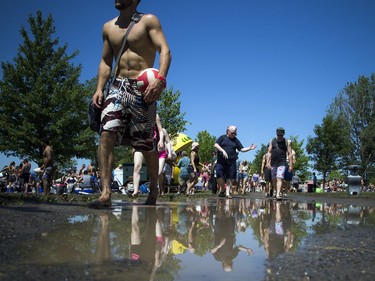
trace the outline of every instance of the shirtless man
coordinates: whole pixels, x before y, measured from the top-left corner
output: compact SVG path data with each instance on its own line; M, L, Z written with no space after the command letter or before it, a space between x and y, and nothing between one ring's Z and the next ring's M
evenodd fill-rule
M43 173L42 177L43 189L43 193L48 194L50 193L50 189L52 185L52 181L54 172L55 171L54 166L54 154L52 146L50 146L48 138L44 138L42 141L43 149Z
M154 145L153 138L156 114L156 101L166 86L166 78L171 60L171 54L159 20L155 15L149 14L144 15L139 22L135 24L127 40L127 44L119 62L116 73L117 78L103 103L103 89L111 71L113 59L117 56L125 33L137 8L140 0L115 0L115 8L119 10L119 16L104 24L102 33L103 41L103 48L101 60L99 65L97 89L92 98L93 105L103 109L101 120L101 133L98 151L99 167L101 174L102 191L99 199L91 203L90 207L98 208L111 206L111 176L113 161L114 145L129 144L136 150L142 151L145 158L150 180L150 192L146 202L147 206L156 204L157 194L158 164L158 155ZM159 75L147 88L143 94L136 87L136 79L142 70L153 67L157 51L159 54Z

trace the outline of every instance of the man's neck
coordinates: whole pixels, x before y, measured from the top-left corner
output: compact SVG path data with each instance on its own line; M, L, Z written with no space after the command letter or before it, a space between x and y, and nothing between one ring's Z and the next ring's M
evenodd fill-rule
M120 11L119 15L118 20L120 23L129 23L132 17L136 11L137 10L136 8L138 7L134 6L134 7L132 6L128 8Z

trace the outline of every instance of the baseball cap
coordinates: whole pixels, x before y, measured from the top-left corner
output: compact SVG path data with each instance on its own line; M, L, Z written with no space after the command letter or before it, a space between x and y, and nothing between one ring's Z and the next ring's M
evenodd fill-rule
M285 133L285 129L282 127L280 127L276 129L276 134L279 135L284 135Z

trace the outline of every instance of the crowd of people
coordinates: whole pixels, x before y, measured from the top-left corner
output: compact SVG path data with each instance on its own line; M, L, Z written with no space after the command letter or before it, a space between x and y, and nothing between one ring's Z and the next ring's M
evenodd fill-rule
M3 167L4 179L2 189L2 191L13 193L22 193L26 194L33 193L40 193L47 194L52 193L56 194L71 193L93 193L99 191L100 187L100 176L99 172L95 167L92 161L87 167L84 163L81 168L77 171L73 169L68 173L56 179L53 174L48 174L48 178L45 173L52 173L48 171L41 164L39 167L33 168L31 163L28 159L24 159L19 165L16 165L15 161L10 162L10 164ZM44 185L43 181L48 181Z

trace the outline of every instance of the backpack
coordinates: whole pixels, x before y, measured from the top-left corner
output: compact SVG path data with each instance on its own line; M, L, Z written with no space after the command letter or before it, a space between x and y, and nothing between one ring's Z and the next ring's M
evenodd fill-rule
M274 138L271 140L272 145L272 149L273 148L279 149L277 140L278 139ZM285 138L284 137L285 143L286 148L288 148L288 141L290 140L288 140Z

